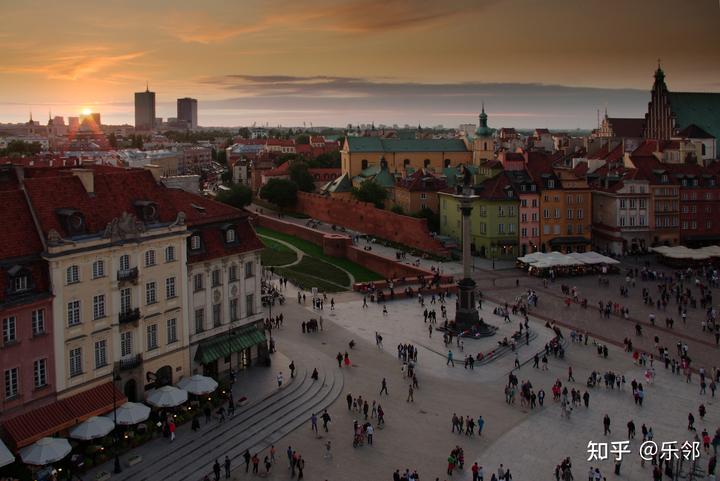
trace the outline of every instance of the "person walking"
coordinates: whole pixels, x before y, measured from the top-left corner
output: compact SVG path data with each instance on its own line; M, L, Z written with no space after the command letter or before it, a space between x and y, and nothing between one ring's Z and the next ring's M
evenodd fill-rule
M259 474L259 461L260 463L259 457L257 453L255 453L252 457L251 462L252 460L253 470L253 474L255 475Z
M452 364L453 367L455 367L453 358L453 354L452 351L449 350L447 356L447 360L446 365L448 365Z
M305 463L304 459L300 456L298 456L296 465L298 472L298 479L303 479L304 477L304 473L303 475L305 464Z
M176 426L173 420L170 420L169 424L168 422L168 427L170 434L170 440L171 442L174 441L175 437Z
M213 466L213 470L215 478L215 481L219 481L220 480L221 468L219 463L217 459L216 459L214 464Z
M246 469L245 472L248 473L249 471L250 463L251 459L251 455L248 448L247 450L243 453L243 457L245 464Z
M575 379L573 375L573 371L572 366L569 366L568 369L568 377L567 381L570 382L575 382Z
M381 395L384 393L389 396L388 390L387 387L387 383L386 378L383 378L381 384L380 396Z
M374 430L372 425L370 424L369 423L366 429L367 441L368 445L373 445L373 438Z
M331 441L327 441L325 445L325 451L324 458L326 459L330 459L332 458L331 445Z
M331 420L331 418L327 410L324 410L323 414L322 414L321 418L323 422L323 426L325 433L329 432L328 426Z
M295 376L295 367L294 360L289 364L288 368L289 367L291 375L291 378L294 378Z
M611 423L610 418L608 414L605 414L604 419L603 417L604 435L606 436L611 433L610 426Z
M282 372L279 372L277 376L277 380L278 388L281 388L283 383L283 376Z
M310 418L311 422L311 429L317 438L318 435L317 418L317 417L315 413L312 413Z
M406 401L407 402L414 402L414 396L413 398L414 390L412 384L409 385L408 393L408 397Z
M230 459L226 454L224 462L225 474L225 478L228 479L230 478L231 466L231 461Z

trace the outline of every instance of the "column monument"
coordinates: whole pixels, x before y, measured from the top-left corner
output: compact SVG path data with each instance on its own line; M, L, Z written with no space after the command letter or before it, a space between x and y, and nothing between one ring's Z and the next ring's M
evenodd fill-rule
M494 335L497 329L481 320L476 307L476 284L472 277L472 269L470 223L470 217L473 206L473 202L476 197L472 187L472 176L469 170L463 167L461 181L458 187L456 196L462 216L462 248L463 278L458 281L458 297L453 331L457 334L470 330L473 334L483 337Z

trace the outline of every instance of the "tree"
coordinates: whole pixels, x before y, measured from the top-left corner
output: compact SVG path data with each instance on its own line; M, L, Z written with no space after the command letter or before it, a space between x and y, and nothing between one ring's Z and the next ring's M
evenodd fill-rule
M216 196L216 200L237 208L242 208L248 205L252 202L252 192L250 188L242 184L234 184L228 191L222 191Z
M312 192L314 189L314 181L312 176L309 172L307 164L303 162L296 161L291 164L289 168L289 177L297 186L300 191L307 192Z
M221 175L221 181L225 184L227 185L232 184L233 178L233 174L231 170L224 170Z
M251 135L249 128L245 127L243 127L238 130L238 135L245 139L249 139Z
M387 191L381 186L372 180L366 180L358 188L354 187L351 192L354 197L360 201L373 203L378 208L383 208L385 199L387 199L388 195Z
M422 209L412 216L420 218L426 218L427 222L428 229L432 232L439 232L440 228L440 221L439 214L434 212L430 209L426 207Z
M394 205L391 209L390 208L391 212L402 215L406 214L405 213L403 209L400 205Z
M310 142L310 137L306 134L300 134L302 135L298 135L295 139L295 143L299 145L308 145Z
M113 149L117 148L117 138L114 132L113 132L108 136L108 140L110 147L112 147Z
M332 151L330 152L322 153L315 158L309 161L308 164L311 168L339 168L341 165L341 155L340 151Z
M293 205L297 202L297 185L290 180L273 178L268 181L260 190L260 197L263 199L276 205L282 210Z

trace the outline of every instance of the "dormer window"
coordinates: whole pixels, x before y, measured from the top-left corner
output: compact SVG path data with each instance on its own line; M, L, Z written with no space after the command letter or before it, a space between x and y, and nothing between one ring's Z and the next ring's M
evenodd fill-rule
M555 187L555 183L553 179L549 179L547 183L548 183L548 188L550 189L554 189Z
M27 291L29 288L28 276L21 275L13 278L13 289L15 293L19 293Z
M157 203L152 201L143 200L139 200L134 202L134 207L135 207L137 216L144 222L149 223L157 222L158 218L158 214Z
M194 251L200 249L201 247L201 238L199 234L193 234L190 238L190 249Z
M235 242L236 238L235 231L233 228L229 228L226 232L225 235L225 239L227 243L230 243Z
M10 278L10 285L11 293L16 294L27 292L32 288L30 272L26 269L18 265L8 270Z
M667 183L668 182L668 178L667 174L662 174L661 178L661 182L663 183Z
M58 209L57 214L60 218L62 225L70 237L85 234L86 232L86 226L84 216L78 209Z

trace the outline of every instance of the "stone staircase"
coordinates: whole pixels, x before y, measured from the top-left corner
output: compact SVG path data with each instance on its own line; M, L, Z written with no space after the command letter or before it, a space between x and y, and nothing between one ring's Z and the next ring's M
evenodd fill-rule
M302 370L293 381L284 388L258 401L236 409L235 416L222 423L214 422L196 433L184 429L172 444L163 439L153 441L135 450L144 457L141 463L124 469L122 473L111 476L118 481L146 481L164 479L176 481L202 479L203 475L212 472L212 465L216 459L222 464L226 454L231 459L233 469L238 469L244 462L242 455L248 448L252 455L276 443L277 457L283 460L285 449L277 444L286 435L304 424L308 424L311 414L321 412L335 401L343 390L344 378L339 368L334 367L322 374L316 382L312 380L307 370ZM112 472L111 462L100 468Z

